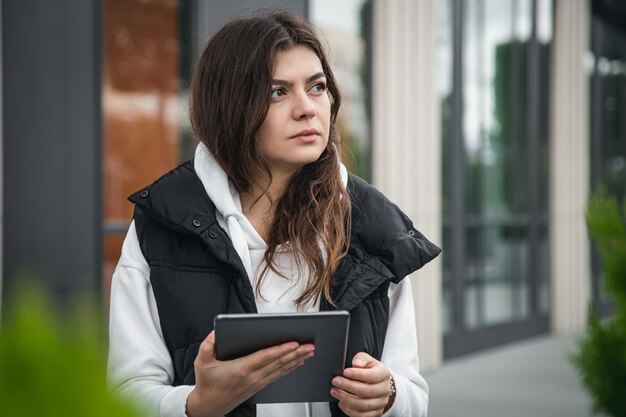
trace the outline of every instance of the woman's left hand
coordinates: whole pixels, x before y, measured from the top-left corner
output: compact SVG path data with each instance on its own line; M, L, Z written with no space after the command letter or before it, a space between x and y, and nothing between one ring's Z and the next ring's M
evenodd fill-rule
M386 365L363 352L359 352L354 357L352 363L353 367L344 369L343 376L333 377L331 395L339 400L339 406L349 417L378 417L390 407L393 401L391 396L390 371Z

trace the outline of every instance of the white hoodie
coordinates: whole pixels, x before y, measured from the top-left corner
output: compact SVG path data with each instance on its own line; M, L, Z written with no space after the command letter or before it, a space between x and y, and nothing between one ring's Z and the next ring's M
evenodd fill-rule
M157 308L149 277L149 267L141 251L133 221L130 227L122 248L122 253L112 280L110 307L109 376L110 384L116 391L146 404L156 417L185 417L185 402L193 386L171 386L174 374L171 358L164 342ZM411 285L409 279L403 279L399 285L391 284L389 289L390 317L381 361L391 369L397 389L395 402L385 416L419 417L427 415L428 386L419 373L419 366ZM254 286L260 272L266 244L242 212L238 193L204 145L199 144L196 151L194 167L207 193L216 206L218 223L229 235ZM296 274L295 261L290 252L278 252L276 260L279 270L289 271L287 280L269 270L260 293L264 299L256 297L257 308L260 313L298 311L294 302L307 283ZM257 417L297 417L301 416L330 417L328 403L301 404L257 404ZM341 164L341 175L346 185L348 173ZM318 311L319 304L308 306L307 311Z

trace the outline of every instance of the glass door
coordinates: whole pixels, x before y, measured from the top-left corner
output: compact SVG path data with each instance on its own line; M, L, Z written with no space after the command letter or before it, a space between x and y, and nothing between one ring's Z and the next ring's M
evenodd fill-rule
M547 0L449 0L440 10L439 61L444 78L440 83L442 109L443 227L444 271L443 281L444 357L450 357L547 331L549 306L548 221L548 107L549 52L551 37L551 2Z

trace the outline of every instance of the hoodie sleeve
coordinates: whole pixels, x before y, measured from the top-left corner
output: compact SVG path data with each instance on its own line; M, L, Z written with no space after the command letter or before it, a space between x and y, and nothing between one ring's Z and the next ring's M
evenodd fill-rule
M185 417L185 408L186 400L193 387L188 385L175 387L171 386L174 376L173 365L162 335L156 303L149 279L149 267L141 251L133 221L124 242L120 259L112 278L110 305L108 373L109 384L114 392L133 400L148 408L152 415L164 417Z
M417 340L411 283L409 279L405 278L398 284L391 284L389 291L390 307L390 316L381 361L387 365L391 371L396 387L396 396L393 406L382 416L389 417L423 417L427 415L429 389L425 379L419 374L419 365Z

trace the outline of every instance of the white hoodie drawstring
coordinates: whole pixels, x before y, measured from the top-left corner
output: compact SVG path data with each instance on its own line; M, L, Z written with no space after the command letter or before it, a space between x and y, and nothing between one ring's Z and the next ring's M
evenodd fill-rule
M239 256L248 275L248 277L253 277L251 269L251 261L249 249L243 230L237 216L233 214L230 214L226 216L229 234L234 247Z

